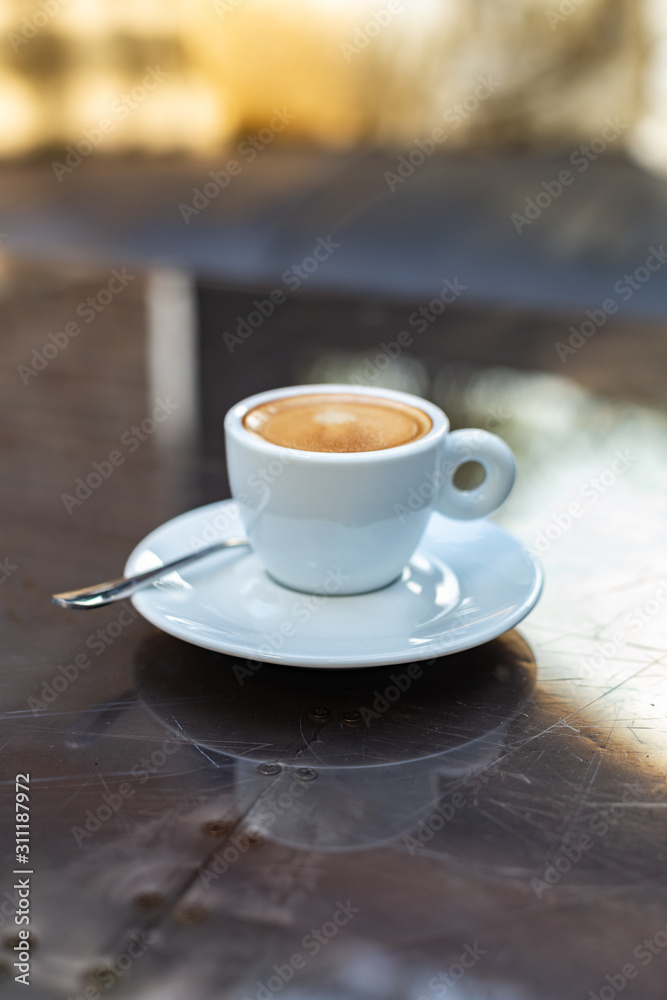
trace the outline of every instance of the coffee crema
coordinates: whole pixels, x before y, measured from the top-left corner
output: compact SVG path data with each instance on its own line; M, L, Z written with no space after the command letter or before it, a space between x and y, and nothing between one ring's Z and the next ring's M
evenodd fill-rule
M341 393L312 393L277 398L254 407L244 416L243 425L248 431L275 445L312 452L349 453L384 450L414 442L427 434L432 429L432 421L426 413L419 409L390 398Z

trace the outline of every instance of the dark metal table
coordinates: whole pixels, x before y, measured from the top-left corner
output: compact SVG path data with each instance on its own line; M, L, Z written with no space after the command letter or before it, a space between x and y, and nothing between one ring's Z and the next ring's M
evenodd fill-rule
M559 1000L664 998L667 943L665 784L667 688L667 497L664 341L660 327L610 323L562 364L553 346L581 318L450 308L375 385L388 381L443 402L457 425L484 426L504 436L519 457L519 483L498 520L542 554L548 582L540 605L518 630L476 650L423 665L416 677L403 667L334 673L267 666L240 680L233 661L160 634L124 605L93 612L64 612L48 603L53 591L114 576L134 544L156 525L184 510L227 495L219 418L233 399L282 382L348 379L370 367L420 304L296 297L231 354L220 336L264 292L199 288L194 393L177 370L174 419L158 420L160 347L146 337L145 298L157 313L170 284L136 274L77 335L58 339L84 302L109 286L109 272L75 276L21 268L7 272L0 314L4 335L1 593L4 620L1 923L3 995L43 998L118 996L172 1000L297 998ZM30 875L15 875L15 775L29 774ZM13 979L23 943L15 919L19 880L29 880L30 992Z

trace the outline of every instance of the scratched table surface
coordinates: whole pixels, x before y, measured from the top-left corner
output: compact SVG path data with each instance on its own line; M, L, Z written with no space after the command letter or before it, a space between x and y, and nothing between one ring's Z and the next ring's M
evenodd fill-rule
M664 999L667 964L666 828L667 704L667 423L664 330L658 325L614 321L562 361L553 347L581 317L453 308L430 327L440 351L420 339L385 377L443 403L457 426L483 426L502 434L518 455L518 485L496 519L541 555L547 580L541 603L516 630L478 649L419 666L336 672L269 666L245 674L234 661L164 635L137 616L129 604L84 613L52 607L50 593L118 575L131 548L153 528L180 512L227 495L223 455L195 440L212 409L172 418L156 420L155 359L145 320L160 286L139 273L108 301L109 271L9 264L3 273L0 319L2 327L2 616L3 624L0 938L4 997L226 1000L348 1000L511 1000ZM394 338L418 303L391 306L315 298L291 303L279 322L288 330L311 333L292 380L339 379L378 353L355 353L354 337L376 344ZM288 334L256 334L214 372L225 397L277 384ZM29 867L15 847L15 776L29 775ZM16 978L25 947L15 912L29 915L29 991ZM324 333L339 318L353 342L329 351ZM244 306L235 294L219 328L252 305L250 291ZM89 298L104 305L87 324L78 307ZM81 334L53 339L78 318ZM202 392L216 393L216 379L201 377Z

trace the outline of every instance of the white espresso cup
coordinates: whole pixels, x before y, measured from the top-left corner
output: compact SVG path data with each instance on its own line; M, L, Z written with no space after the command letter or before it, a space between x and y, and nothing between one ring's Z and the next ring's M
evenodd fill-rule
M448 418L438 406L413 395L388 389L334 384L287 387L260 393L236 403L224 418L229 483L248 537L267 573L282 585L296 590L320 594L358 594L382 588L398 579L415 551L434 510L454 519L475 519L491 514L506 499L515 479L515 463L511 450L500 438L483 430L467 429L450 432ZM329 394L356 395L405 404L426 414L433 426L418 439L381 450L352 452L308 451L274 444L244 427L244 418L255 406L295 396ZM452 480L458 468L468 461L480 462L485 472L483 483L471 490L458 489Z

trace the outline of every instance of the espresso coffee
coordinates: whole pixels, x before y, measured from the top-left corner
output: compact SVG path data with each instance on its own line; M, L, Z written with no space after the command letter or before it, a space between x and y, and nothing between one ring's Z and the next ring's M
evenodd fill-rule
M383 450L411 443L425 436L433 426L429 416L419 409L387 397L366 396L349 393L314 393L288 396L261 404L250 410L243 419L244 428L274 445L312 452L353 453Z

